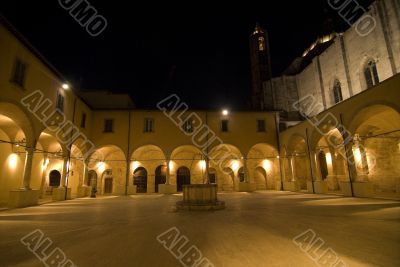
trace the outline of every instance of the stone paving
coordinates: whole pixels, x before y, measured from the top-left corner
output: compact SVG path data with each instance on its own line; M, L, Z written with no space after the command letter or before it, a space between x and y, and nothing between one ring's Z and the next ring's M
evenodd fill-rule
M183 254L193 245L215 266L331 266L322 262L323 256L318 263L312 257L319 258L326 249L346 266L400 266L400 202L387 200L350 198L327 195L300 194L287 192L261 191L252 193L232 193L220 194L219 198L225 201L227 206L226 210L211 212L177 212L174 207L175 202L181 199L181 195L138 195L126 197L103 197L95 199L86 198L46 204L29 208L0 211L0 266L44 266L40 258L48 264L58 253L50 254L57 247L65 253L65 257L78 266L184 266L172 253ZM186 236L189 242L179 250L169 251L158 241L156 237L175 226L179 231L179 236ZM41 231L52 243L47 250L42 249L47 243L36 248L37 257L19 240L36 229ZM37 232L24 240L33 249L40 237ZM173 246L171 236L163 235L164 244ZM292 239L308 230L312 230L303 235L294 242ZM302 250L315 241L307 253ZM323 240L324 243L320 250L316 249Z

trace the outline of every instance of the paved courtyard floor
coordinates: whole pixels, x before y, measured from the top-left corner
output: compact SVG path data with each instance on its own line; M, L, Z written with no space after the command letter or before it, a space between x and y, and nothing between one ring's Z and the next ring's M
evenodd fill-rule
M312 261L312 255L320 256L329 248L333 250L341 261L348 266L400 266L400 202L386 200L349 198L327 195L300 194L285 192L260 191L252 193L228 193L219 195L220 199L226 201L227 206L226 210L211 212L176 212L174 205L182 196L142 195L123 197L103 197L95 199L82 199L46 204L39 206L0 212L0 266L44 266L36 256L19 240L36 229L40 229L44 234L43 240L47 237L54 243L45 251L47 255L56 247L60 248L70 260L78 266L183 266L169 251L160 244L156 237L172 227L176 227L189 241L181 251L193 245L215 266L330 266ZM305 248L310 241L316 241L307 254L293 242L293 238L309 229L313 230L299 239ZM318 245L324 241L323 246L317 251ZM39 256L42 248L37 250Z

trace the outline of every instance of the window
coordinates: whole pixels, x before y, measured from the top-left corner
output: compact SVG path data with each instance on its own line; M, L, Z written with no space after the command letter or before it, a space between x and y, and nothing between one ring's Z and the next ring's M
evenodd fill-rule
M109 133L113 132L113 121L114 123L113 119L105 119L104 124L104 131L105 133Z
M22 87L24 87L24 85L26 74L27 65L22 61L20 59L16 59L13 72L11 79L11 83L12 82Z
M144 122L144 132L149 133L154 132L154 120L150 118L146 118Z
M334 103L336 104L342 101L343 99L342 95L341 86L340 82L337 80L336 80L333 87L333 93Z
M369 61L364 70L364 72L366 83L367 88L370 88L378 84L379 82L379 78L377 70L375 61Z
M260 120L262 119L258 120L257 121L257 131L260 132L265 132L266 130L265 124L265 120Z
M80 126L81 128L85 128L86 126L86 114L84 113L82 113L81 122Z
M259 44L259 51L264 51L265 49L265 41L264 37L260 37L258 38Z
M63 112L64 110L64 97L60 92L57 94L57 98L56 107L57 109Z
M183 123L182 128L186 133L192 133L193 131L193 126L192 119L190 118L188 119Z
M228 132L228 122L230 121L226 120L222 120L221 123L221 131L224 132Z

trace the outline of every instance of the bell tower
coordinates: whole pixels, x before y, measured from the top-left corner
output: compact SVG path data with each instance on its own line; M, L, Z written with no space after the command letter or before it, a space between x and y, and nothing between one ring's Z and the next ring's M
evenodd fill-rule
M268 39L268 35L266 31L260 27L261 26L257 23L255 28L249 39L250 49L251 70L252 76L252 108L256 110L273 110L273 102L272 95L266 94L268 96L266 100L265 97L263 87L263 83L271 79L271 74Z

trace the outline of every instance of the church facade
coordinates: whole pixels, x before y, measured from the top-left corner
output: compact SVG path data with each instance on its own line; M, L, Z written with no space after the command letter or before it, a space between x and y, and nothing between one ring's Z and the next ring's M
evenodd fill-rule
M270 70L262 60L268 60L268 53L259 61L264 64L256 72L268 72L257 77L258 87L252 91L258 95L253 100L256 110L244 112L191 110L175 95L160 100L154 110L140 110L133 108L129 97L122 95L83 95L67 84L63 76L5 20L0 25L0 55L3 60L0 69L0 165L0 204L15 207L35 205L41 197L57 200L88 196L94 188L101 195L125 195L141 193L175 193L181 191L184 184L217 183L219 191L281 190L339 194L349 196L400 198L400 75L400 58L398 14L391 7L384 10L378 5L391 5L397 1L376 1L370 12L377 18L376 32L363 41L350 30L331 37L329 46L300 71L290 72L281 77L271 79ZM280 132L282 112L302 114L305 120ZM268 47L262 29L258 27L252 49L266 51ZM263 94L267 96L261 105L256 103ZM273 105L269 112L260 109Z

